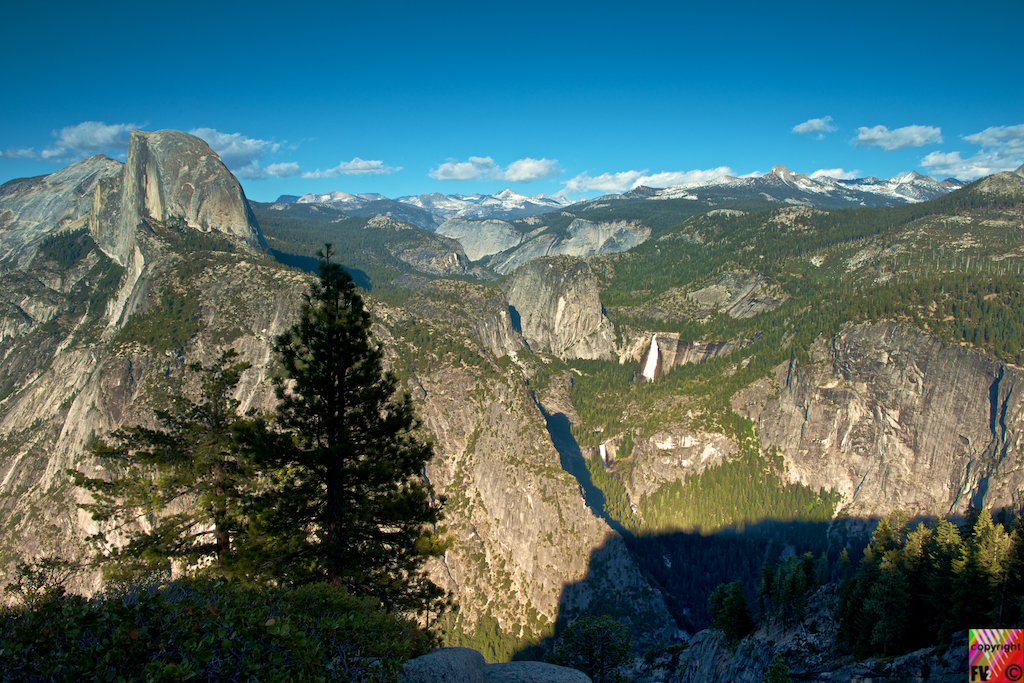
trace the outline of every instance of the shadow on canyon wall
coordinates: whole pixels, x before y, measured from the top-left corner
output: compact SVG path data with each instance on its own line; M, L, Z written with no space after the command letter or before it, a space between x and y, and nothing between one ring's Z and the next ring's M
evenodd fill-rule
M568 417L561 413L550 414L539 405L563 468L577 479L587 506L613 529L603 543L591 551L586 577L562 588L554 636L522 645L512 656L513 660L542 659L562 630L575 619L587 615L608 615L629 625L637 646L665 645L680 639L680 630L692 634L711 625L707 599L719 584L742 580L752 612L756 613L756 592L759 570L766 561L775 566L787 558L811 553L821 582L841 581L845 571L854 572L880 518L876 517L854 518L842 517L830 522L816 522L767 519L746 522L709 533L695 531L660 533L634 533L604 513L604 495L592 481L581 450L572 434ZM844 548L848 551L850 567L844 570L839 556ZM909 528L933 519L910 519Z

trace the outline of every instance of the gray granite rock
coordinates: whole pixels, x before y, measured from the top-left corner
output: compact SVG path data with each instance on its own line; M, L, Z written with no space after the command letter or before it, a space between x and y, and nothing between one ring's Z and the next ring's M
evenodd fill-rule
M590 678L584 673L574 669L541 662L522 661L488 665L486 671L486 683L592 683Z
M453 647L435 649L427 654L408 661L399 677L400 683L484 683L487 666L483 657L479 652L468 648Z

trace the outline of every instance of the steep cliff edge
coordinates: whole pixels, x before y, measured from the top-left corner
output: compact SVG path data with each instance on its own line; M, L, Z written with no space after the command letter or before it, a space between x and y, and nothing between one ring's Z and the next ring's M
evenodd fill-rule
M89 223L90 232L104 251L121 265L126 265L135 250L137 227L148 219L163 222L179 218L190 228L203 232L217 231L240 238L253 247L264 247L265 243L240 185L209 146L199 138L179 131L164 130L151 133L132 130L126 162L118 176L106 179L95 189Z
M820 340L813 348L809 367L794 363L776 369L777 394L762 406L747 406L765 448L777 447L784 454L792 477L814 488L831 487L842 492L847 513L876 515L900 508L912 514L933 515L963 512L969 504L997 507L1010 504L1014 492L1024 484L1021 451L1024 435L1024 372L956 346L946 346L932 335L893 323L850 327L831 340Z
M101 181L115 177L123 165L102 155L94 155L49 175L11 181L0 186L0 262L24 269L28 265L42 241L53 233L80 227L93 206L93 191Z
M614 359L614 331L600 304L597 279L585 261L563 257L533 260L518 270L504 285L513 316L518 318L518 326L531 349L548 352L563 358Z

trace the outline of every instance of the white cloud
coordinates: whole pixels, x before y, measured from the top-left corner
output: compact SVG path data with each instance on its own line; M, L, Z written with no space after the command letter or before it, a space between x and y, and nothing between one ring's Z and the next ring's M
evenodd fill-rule
M982 146L982 149L966 159L962 158L959 151L947 152L933 152L922 159L920 164L929 170L929 174L946 177L953 177L963 180L971 180L987 175L1015 169L1024 164L1024 125L990 127L980 132L962 137L966 143Z
M808 135L818 133L817 139L822 140L826 132L832 132L837 130L836 126L831 125L832 116L824 116L826 117L812 119L797 125L792 128L792 132L804 135Z
M808 176L812 179L816 179L820 177L826 177L843 180L855 179L859 177L860 171L855 169L850 171L846 171L841 168L835 168L831 169L820 169L815 171Z
M227 167L238 175L242 172L249 175L239 175L249 179L256 179L263 176L253 177L254 169L258 168L257 162L263 158L264 153L273 153L279 149L280 144L258 139L249 138L239 133L223 133L211 128L197 128L189 131L189 133L206 141L218 155Z
M140 127L133 123L109 125L99 121L88 121L75 125L52 131L53 144L37 153L34 148L9 149L0 153L0 158L9 159L33 159L60 162L75 160L91 154L102 152L118 153L127 150L131 131Z
M127 149L129 143L131 130L138 128L135 124L120 124L108 125L102 122L92 121L87 121L74 126L66 127L52 134L58 139L53 148L69 150L78 153L93 153L113 149Z
M1000 159L995 154L988 152L979 152L967 159L962 159L958 150L950 153L934 152L921 159L920 165L928 169L929 175L944 177L954 177L961 180L971 180L1003 171L1013 170L1023 164L1022 157L1014 159Z
M471 156L468 161L462 162L450 159L428 173L430 177L440 180L502 180L526 183L555 176L561 173L557 160L525 158L512 162L504 170L490 157L477 157Z
M40 157L33 148L23 148L19 149L9 148L5 151L0 153L0 158L7 159L35 159Z
M262 180L266 178L266 173L264 169L260 167L258 161L255 160L245 165L231 169L233 173L237 178L248 180Z
M637 180L637 185L662 188L692 182L705 182L722 176L734 174L732 169L725 166L704 170L694 170L683 172L664 172L651 175L643 175Z
M557 164L557 160L524 158L513 162L505 169L501 179L513 182L521 182L526 183L559 175L561 171Z
M632 170L618 173L606 173L593 177L584 173L564 182L565 188L557 194L562 195L572 195L598 191L608 193L622 193L641 185L662 188L690 182L708 181L726 175L732 175L733 171L728 166L705 170L694 170L683 172L663 172L649 175L647 170L641 171Z
M437 169L433 169L427 174L431 177L440 180L477 180L485 177L489 178L497 171L501 170L491 157L472 157L466 162L458 162L453 159L439 165Z
M333 178L345 175L386 175L402 169L399 167L389 167L379 160L363 160L355 156L351 161L339 163L336 167L322 171L318 169L313 172L302 173L302 178Z
M876 146L887 152L894 151L909 147L917 147L935 143L942 143L941 129L937 127L914 125L899 128L891 131L885 126L879 125L872 128L864 127L858 128L858 135L853 141L857 147Z
M1006 144L1019 148L1024 147L1024 124L1020 124L1022 125L990 127L979 133L966 136L962 139L966 142L984 147Z
M300 174L300 169L299 164L292 162L286 162L282 163L277 163L269 165L266 169L266 173L271 176L279 178L294 177Z
M565 187L559 194L579 194L587 192L599 191L607 193L619 193L627 191L640 184L637 180L642 177L644 172L636 171L627 171L612 174L607 172L596 177L591 177L585 173L580 174L569 180L564 182Z

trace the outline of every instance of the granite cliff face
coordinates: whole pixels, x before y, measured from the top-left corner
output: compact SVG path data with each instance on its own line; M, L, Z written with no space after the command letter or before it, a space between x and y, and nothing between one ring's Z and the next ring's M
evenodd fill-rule
M461 243L470 260L475 261L489 255L502 252L515 247L523 241L524 235L508 222L500 220L475 220L455 218L447 220L436 229L437 233L457 240Z
M649 380L654 380L680 365L705 363L716 358L727 355L752 343L757 339L724 341L681 341L679 333L660 333L652 335L650 343L639 359L642 375Z
M609 254L623 252L646 241L651 236L651 229L637 222L629 221L607 222L597 223L576 218L568 227L566 237L555 234L541 234L524 242L521 246L496 255L490 261L489 265L497 272L503 274L511 273L525 263L544 256L564 255L582 257L598 254Z
M513 315L526 343L534 350L545 351L564 358L614 359L614 332L600 302L596 277L584 261L562 257L533 260L517 271L505 284L506 295Z
M810 366L791 365L778 368L774 379L777 393L761 406L748 405L764 448L778 447L785 456L792 478L814 487L832 487L842 492L849 513L880 514L896 509L926 516L962 512L970 504L992 507L1010 505L1013 494L1024 482L1021 454L1024 441L1024 376L1020 370L955 346L947 347L933 336L892 323L851 327L833 339L816 343Z
M179 131L164 130L152 133L132 130L126 162L118 176L101 183L94 193L89 223L90 232L104 251L121 265L126 265L135 250L137 227L148 219L163 222L179 218L190 228L203 232L217 231L240 238L253 247L265 246L256 221L252 214L239 183L203 140Z
M115 177L123 165L102 155L94 155L47 176L10 181L0 188L0 262L23 269L27 267L38 246L47 236L62 230L71 230L82 226L93 205L93 192L101 181Z
M545 226L526 231L506 221L498 220L471 220L459 218L449 220L437 228L438 233L458 240L463 246L468 256L473 262L490 256L489 265L493 270L503 275L507 275L529 261L546 256L565 255L580 257L623 252L642 243L651 236L651 229L635 221L593 222L576 218L570 224L564 234L546 232Z

